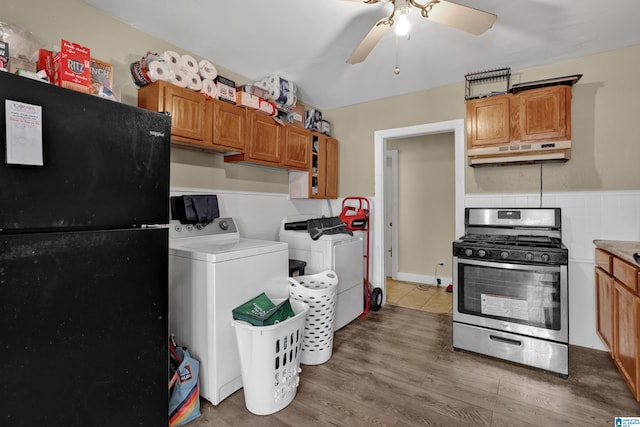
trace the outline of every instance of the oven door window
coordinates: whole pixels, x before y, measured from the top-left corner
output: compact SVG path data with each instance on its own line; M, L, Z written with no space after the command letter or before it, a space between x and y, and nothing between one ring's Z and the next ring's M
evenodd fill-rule
M458 312L553 330L561 330L561 277L560 268L556 267L489 263L480 263L474 264L458 263Z

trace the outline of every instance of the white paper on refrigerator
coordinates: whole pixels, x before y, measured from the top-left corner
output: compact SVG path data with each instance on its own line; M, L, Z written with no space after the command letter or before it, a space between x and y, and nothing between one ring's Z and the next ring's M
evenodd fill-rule
M39 106L6 99L5 101L6 121L6 164L28 165L43 166L42 111L42 107Z

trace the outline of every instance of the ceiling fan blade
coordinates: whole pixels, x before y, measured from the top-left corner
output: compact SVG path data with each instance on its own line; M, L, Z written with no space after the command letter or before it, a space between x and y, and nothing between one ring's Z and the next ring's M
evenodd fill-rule
M479 35L483 33L487 30L492 27L497 18L495 14L450 2L445 0L439 0L428 13L428 18L438 23L453 27L475 35Z
M389 20L388 18L384 18L378 21L353 52L347 61L348 64L354 64L362 62L369 54L386 33L390 27Z

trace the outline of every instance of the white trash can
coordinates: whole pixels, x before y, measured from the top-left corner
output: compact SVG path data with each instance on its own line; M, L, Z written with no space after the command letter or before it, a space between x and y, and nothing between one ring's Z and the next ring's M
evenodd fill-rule
M335 272L330 269L317 274L300 276L289 278L290 290L290 298L309 304L309 310L304 329L304 336L302 347L301 364L316 365L324 363L329 360L332 354L335 312L337 297L338 278Z
M295 397L299 383L301 347L303 339L305 320L309 310L308 305L303 302L289 299L295 316L279 323L268 326L255 326L243 321L233 320L232 324L235 329L240 361L242 379L246 406L249 411L257 415L265 415L272 414L286 407ZM273 299L276 305L284 299Z

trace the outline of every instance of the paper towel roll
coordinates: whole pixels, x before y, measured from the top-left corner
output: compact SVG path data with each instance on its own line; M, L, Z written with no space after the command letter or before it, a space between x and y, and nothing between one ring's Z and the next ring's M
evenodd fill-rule
M180 69L174 69L170 78L168 81L169 82L177 86L181 87L186 88L188 83L188 77L184 70Z
M165 62L169 65L171 69L181 69L183 65L182 62L182 57L177 52L171 51L166 51L161 55Z
M187 54L181 56L182 65L183 69L191 73L198 74L199 72L198 62L191 56Z
M201 92L206 95L212 98L217 98L217 86L215 82L211 79L203 79L202 82L202 87Z
M159 80L168 81L171 77L171 72L169 66L166 62L158 60L150 62L147 66L148 68L147 73L151 81L155 82Z
M209 79L213 80L218 76L217 70L213 64L209 60L203 59L198 63L198 67L200 76L204 79Z
M190 72L186 72L187 78L187 88L196 91L200 91L202 88L202 84L201 77L196 73Z

